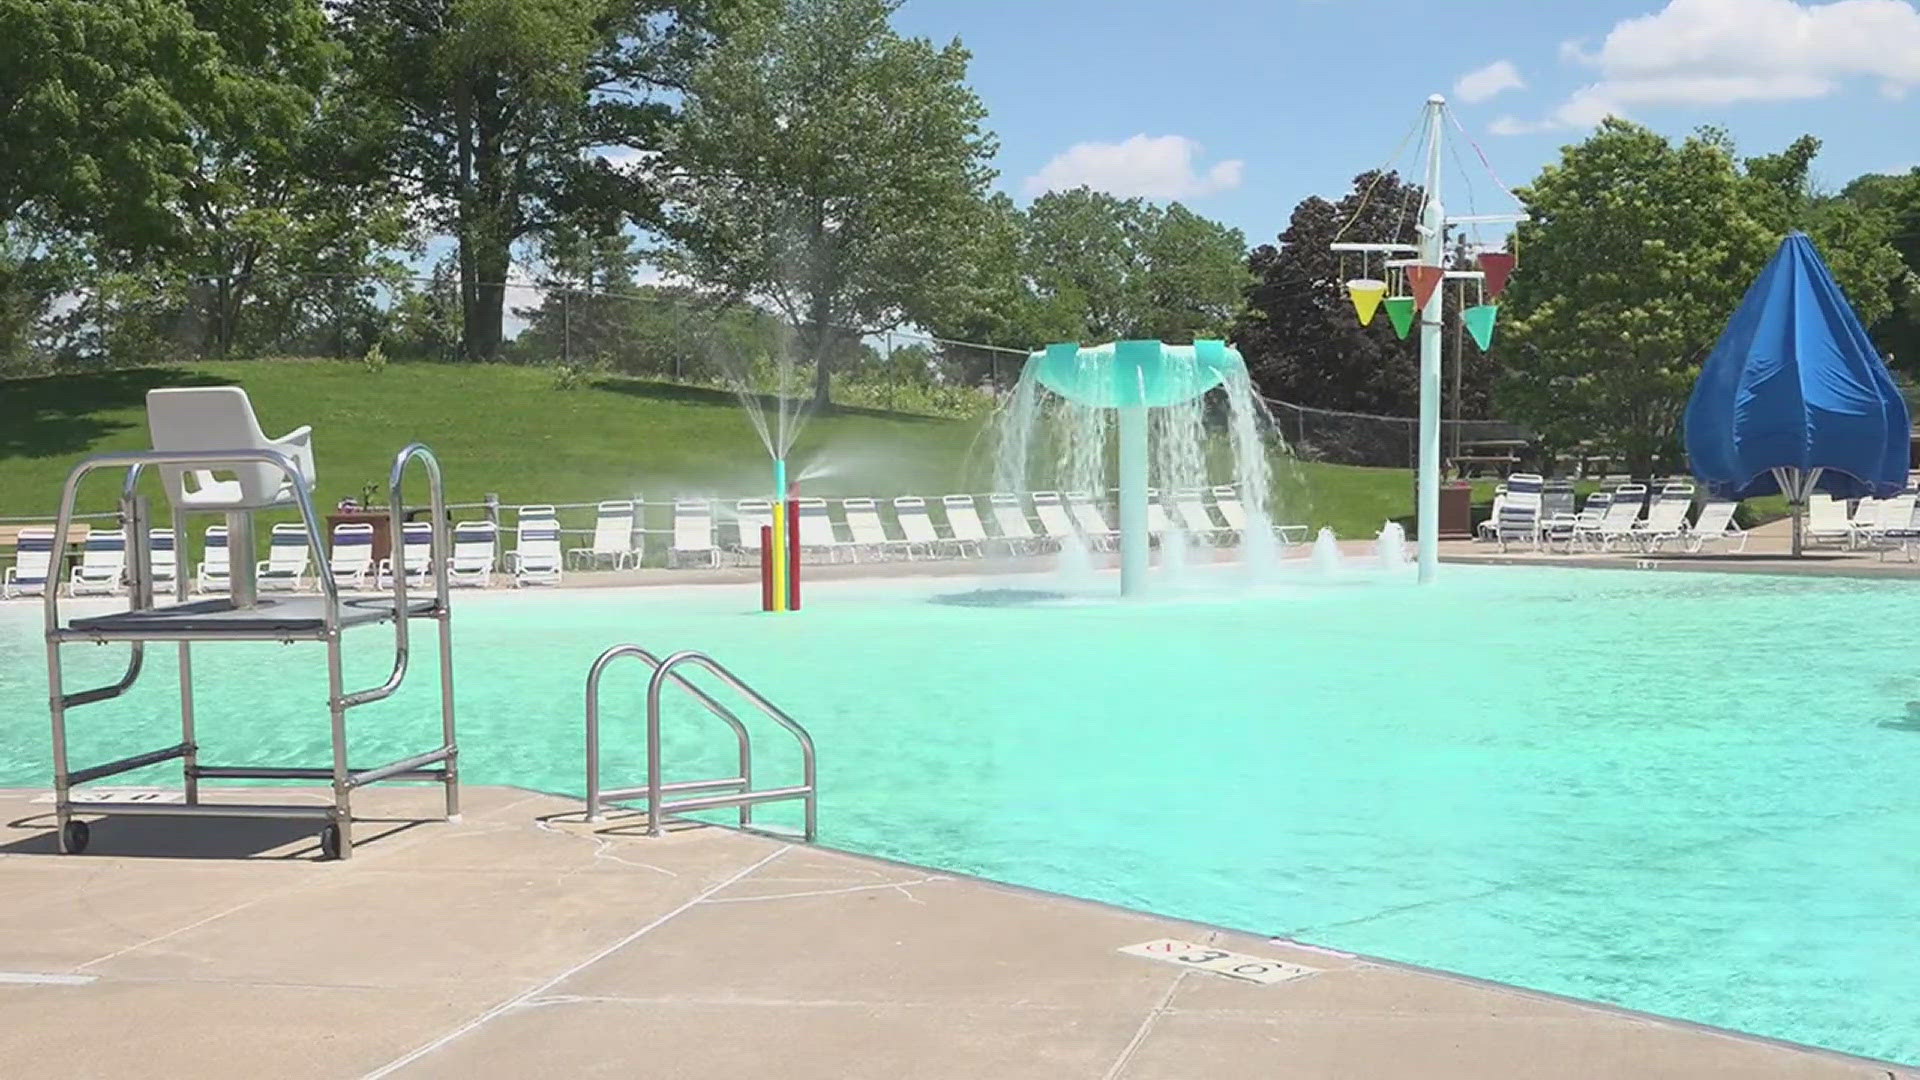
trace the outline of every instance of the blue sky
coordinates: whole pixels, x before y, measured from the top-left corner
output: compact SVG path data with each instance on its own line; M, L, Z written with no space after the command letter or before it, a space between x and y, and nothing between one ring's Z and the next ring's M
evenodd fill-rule
M1300 198L1343 192L1354 174L1388 161L1430 92L1447 93L1459 119L1505 183L1519 186L1612 111L1676 136L1708 123L1728 128L1745 154L1771 153L1805 132L1825 140L1815 174L1833 188L1861 173L1920 166L1920 7L1912 0L1445 0L907 0L894 19L899 32L945 41L958 35L975 55L969 76L1001 141L999 186L1018 198L1083 182L1120 194L1172 198L1244 230L1252 243L1273 239ZM1466 171L1451 163L1443 191L1450 212L1464 212L1469 186L1479 213L1510 208L1468 146L1460 147ZM1400 166L1414 171L1410 148Z

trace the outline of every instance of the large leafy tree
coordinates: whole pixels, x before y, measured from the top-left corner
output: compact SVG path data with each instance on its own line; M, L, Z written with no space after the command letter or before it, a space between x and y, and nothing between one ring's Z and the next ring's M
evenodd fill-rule
M502 344L506 287L517 246L582 214L602 222L614 216L648 228L660 224L657 173L650 165L675 117L674 97L687 89L690 70L725 28L763 5L757 0L331 0L341 34L353 51L354 91L370 134L361 149L412 192L419 224L454 237L465 352L470 358L493 358Z
M1621 454L1636 474L1677 460L1681 415L1700 365L1747 288L1789 228L1809 230L1864 323L1887 314L1899 265L1882 218L1813 199L1807 174L1819 142L1803 138L1780 154L1740 162L1724 134L1709 129L1677 143L1632 122L1608 118L1585 142L1569 147L1520 194L1532 219L1517 228L1520 262L1502 312L1513 348L1499 390L1503 411L1532 424L1557 447L1595 439Z
M996 145L982 126L986 110L965 81L969 53L956 41L942 47L896 34L889 23L899 0L785 0L777 17L736 31L695 73L667 160L674 176L669 264L684 277L720 300L766 302L795 326L801 359L815 368L815 402L829 401L831 365L848 338L932 319L970 289L968 260Z
M1891 310L1870 328L1876 341L1892 359L1893 365L1911 374L1920 373L1920 167L1903 174L1869 174L1855 179L1830 201L1851 207L1864 215L1879 215L1888 232L1888 240L1901 259L1901 271L1889 288Z

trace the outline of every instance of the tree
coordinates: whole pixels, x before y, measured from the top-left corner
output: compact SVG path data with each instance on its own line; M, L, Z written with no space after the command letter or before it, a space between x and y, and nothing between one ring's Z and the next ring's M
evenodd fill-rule
M778 17L734 32L695 73L667 159L674 183L668 261L681 275L724 302L753 299L769 304L796 327L799 358L814 368L816 405L829 402L831 360L851 338L933 318L967 288L969 235L978 225L995 143L981 126L986 110L964 81L969 55L957 40L939 49L926 40L898 37L888 22L899 0L786 0Z
M1851 210L1823 210L1811 196L1806 174L1819 142L1804 138L1780 154L1739 163L1725 134L1709 129L1677 143L1639 125L1610 117L1585 142L1569 147L1519 195L1532 218L1517 229L1521 267L1515 274L1502 311L1512 349L1499 392L1502 410L1533 425L1558 447L1596 439L1622 454L1636 475L1678 459L1680 417L1700 366L1745 291L1790 227L1807 228L1861 317L1869 323L1890 310L1889 285L1896 267L1883 229Z
M1849 183L1834 200L1865 214L1882 214L1889 242L1902 259L1901 271L1889 288L1890 311L1870 328L1875 341L1892 359L1893 364L1911 374L1920 374L1920 166L1903 175L1867 174Z
M615 147L643 163L659 151L675 115L670 99L686 88L687 73L728 24L754 9L760 0L333 0L340 32L353 54L353 90L370 134L358 148L413 192L420 224L454 236L463 319L463 349L469 358L492 358L502 345L505 289L516 245L578 215L625 218L645 228L660 225L658 185L652 168L615 166L600 150Z

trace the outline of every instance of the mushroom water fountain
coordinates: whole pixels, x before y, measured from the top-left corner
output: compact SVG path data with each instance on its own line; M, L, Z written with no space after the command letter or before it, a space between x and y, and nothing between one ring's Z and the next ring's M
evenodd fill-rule
M1087 347L1062 342L1030 354L1000 427L999 482L1004 491L1032 490L1035 474L1051 470L1050 485L1098 498L1108 488L1106 453L1110 442L1117 445L1118 528L1122 595L1135 596L1147 590L1151 540L1147 522L1152 486L1171 492L1208 487L1208 443L1205 397L1217 387L1224 392L1233 484L1247 512L1242 551L1250 564L1265 567L1277 557L1268 505L1272 481L1265 434L1270 427L1239 352L1220 340L1199 340L1190 345L1169 345L1156 340L1129 340ZM1185 543L1178 537L1166 537L1163 543Z

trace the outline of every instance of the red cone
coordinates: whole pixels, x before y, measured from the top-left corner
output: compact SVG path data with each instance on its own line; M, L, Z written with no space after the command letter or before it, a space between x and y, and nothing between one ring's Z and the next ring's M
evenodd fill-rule
M1515 264L1515 257L1511 252L1497 251L1484 251L1479 254L1478 261L1479 267L1484 274L1484 284L1490 298L1498 298L1504 290Z
M1424 309L1433 293L1445 276L1442 267L1420 264L1407 267L1407 272L1417 307Z

